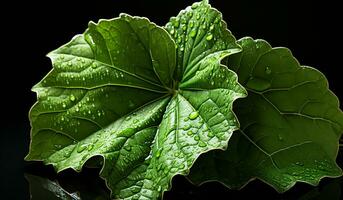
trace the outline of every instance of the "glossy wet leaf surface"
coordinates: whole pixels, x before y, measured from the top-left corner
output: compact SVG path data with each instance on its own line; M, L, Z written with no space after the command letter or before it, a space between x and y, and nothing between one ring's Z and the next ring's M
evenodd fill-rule
M273 48L266 42L262 40L254 40L250 38L244 38L238 41L243 48L242 52L228 58L227 66L238 74L240 83L248 89L248 97L238 101L234 108L241 125L240 129L234 133L225 152L215 151L202 156L191 170L190 179L197 183L210 180L218 180L230 188L240 188L255 178L260 179L273 187L280 192L286 191L297 182L304 182L313 185L317 185L322 177L337 177L343 174L336 162L337 153L339 148L338 142L343 130L343 114L339 107L338 99L328 88L327 79L316 69L300 65L287 48ZM202 173L205 168L207 173Z
M187 17L202 15L201 20L208 25L205 36L199 32L195 39L200 45L193 51L187 47L183 50L177 38L172 38L167 31L144 18L134 17L124 14L112 20L101 20L97 23L90 22L85 34L75 36L69 43L48 54L52 61L53 68L43 80L33 87L39 99L29 113L32 127L30 150L26 160L41 160L46 164L52 164L58 172L70 168L80 171L87 160L103 158L94 165L102 165L101 175L112 192L111 197L115 199L159 199L165 190L169 190L172 177L178 174L186 175L199 155L213 149L225 149L233 131L238 130L238 122L232 111L232 105L235 100L246 95L246 91L238 82L236 74L221 64L222 59L241 50L221 19L221 15L205 1L188 8L173 19L197 28L200 24L189 24L193 20ZM186 28L181 27L178 33L183 40L193 40Z

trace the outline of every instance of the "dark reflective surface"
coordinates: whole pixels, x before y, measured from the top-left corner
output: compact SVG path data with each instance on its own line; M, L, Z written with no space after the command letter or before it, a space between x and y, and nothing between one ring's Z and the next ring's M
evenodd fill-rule
M258 199L264 199L287 200L295 199L308 200L313 199L338 200L342 199L343 177L334 179L324 178L321 182L319 186L315 187L302 183L297 183L295 187L282 194L277 193L274 189L260 181L253 181L241 190L231 190L216 182L207 183L197 187L188 182L187 179L181 176L176 176L173 180L173 186L171 190L165 193L164 200L183 199L188 199L193 200L200 199L220 198L229 199L247 199L251 198ZM84 168L81 173L77 173L72 170L66 170L57 175L54 171L51 166L45 166L39 162L31 162L26 165L25 172L25 177L29 185L30 195L33 200L45 199L60 200L105 200L109 199L110 191L106 188L105 183L98 175L100 169L92 168ZM342 163L342 152L339 156L339 162Z

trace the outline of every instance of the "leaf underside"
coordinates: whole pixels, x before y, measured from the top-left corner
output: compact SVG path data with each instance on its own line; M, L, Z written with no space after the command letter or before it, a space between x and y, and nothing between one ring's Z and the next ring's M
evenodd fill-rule
M325 76L314 68L304 66L300 66L289 50L285 48L273 48L266 42L262 40L254 40L250 38L244 38L238 41L242 47L243 51L228 58L227 66L238 74L240 83L248 89L248 97L237 101L234 108L240 123L240 129L234 133L230 140L226 151L214 151L201 156L191 170L189 177L193 182L199 184L205 181L216 180L221 182L228 187L239 189L255 178L259 179L275 188L279 192L283 192L289 189L297 182L304 182L313 185L317 185L322 177L337 177L343 174L335 162L339 146L338 142L343 130L343 114L339 107L338 99L328 88L328 84ZM207 173L202 173L205 168Z
M124 14L112 20L101 20L96 24L92 22L84 34L75 36L69 43L48 54L52 61L53 68L43 80L33 87L39 99L30 111L31 133L30 151L25 160L43 160L45 164L52 164L58 172L68 168L80 171L87 161L97 158L102 158L102 166L101 175L112 192L111 197L117 199L159 199L165 190L169 190L172 177L178 174L186 175L199 155L213 149L225 149L233 131L238 130L238 123L232 109L233 102L238 98L246 96L246 91L238 82L236 74L221 64L221 59L240 51L235 39L227 29L219 13L204 0L183 11L166 26L167 31L174 30L174 35L144 18L134 17Z

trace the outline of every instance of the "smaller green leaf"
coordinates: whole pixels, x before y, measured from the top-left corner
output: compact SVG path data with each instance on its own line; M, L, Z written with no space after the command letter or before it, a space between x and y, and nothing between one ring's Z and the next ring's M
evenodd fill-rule
M234 133L228 144L228 148L225 152L217 151L211 152L200 157L192 169L189 177L195 184L210 180L217 180L231 188L241 188L253 179L257 178L270 185L280 192L284 192L290 188L297 182L304 182L313 185L317 185L322 177L337 177L342 175L342 171L335 162L338 150L338 142L343 130L343 114L339 107L338 99L328 88L326 77L316 69L300 65L287 48L273 48L266 42L262 40L254 40L250 38L244 38L238 41L243 48L243 52L228 57L227 66L238 74L239 80L248 90L248 97L237 101L234 108L241 125L240 129ZM202 169L207 169L205 174Z

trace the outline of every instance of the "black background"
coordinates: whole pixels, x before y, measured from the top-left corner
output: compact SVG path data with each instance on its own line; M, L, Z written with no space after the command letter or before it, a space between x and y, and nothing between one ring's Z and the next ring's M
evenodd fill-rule
M169 19L194 1L177 0L168 0L153 1L143 0L98 0L93 2L81 1L16 1L6 5L1 5L1 59L0 63L1 95L1 108L2 112L0 146L1 173L0 199L29 199L29 186L23 175L25 172L45 175L51 178L56 178L51 169L40 164L34 164L22 161L28 150L30 127L27 114L31 106L36 100L35 94L29 90L37 82L51 69L51 63L45 56L48 52L67 42L76 34L82 33L87 27L88 21L96 21L102 18L113 18L123 12L139 16L145 16L162 27ZM342 19L338 4L333 1L316 2L308 1L294 2L283 0L268 1L236 0L211 0L211 4L222 12L229 28L238 39L244 36L250 36L267 40L274 46L285 46L291 49L294 55L302 64L312 66L322 71L329 81L330 88L342 101L343 97L343 89L340 71L341 71L342 50L335 50L341 46L341 39L337 29L342 25ZM316 190L321 191L321 187L315 188L302 184L283 195L278 195L274 190L259 182L253 182L240 192L227 190L218 183L206 184L198 188L191 185L182 177L175 177L172 191L166 193L166 199L206 199L214 195L226 195L227 199L235 199L239 197L271 198L276 199L298 198L310 190ZM67 177L73 179L79 178L74 172L66 172L57 178ZM342 152L339 156L339 165L343 167ZM337 180L324 180L324 185Z

